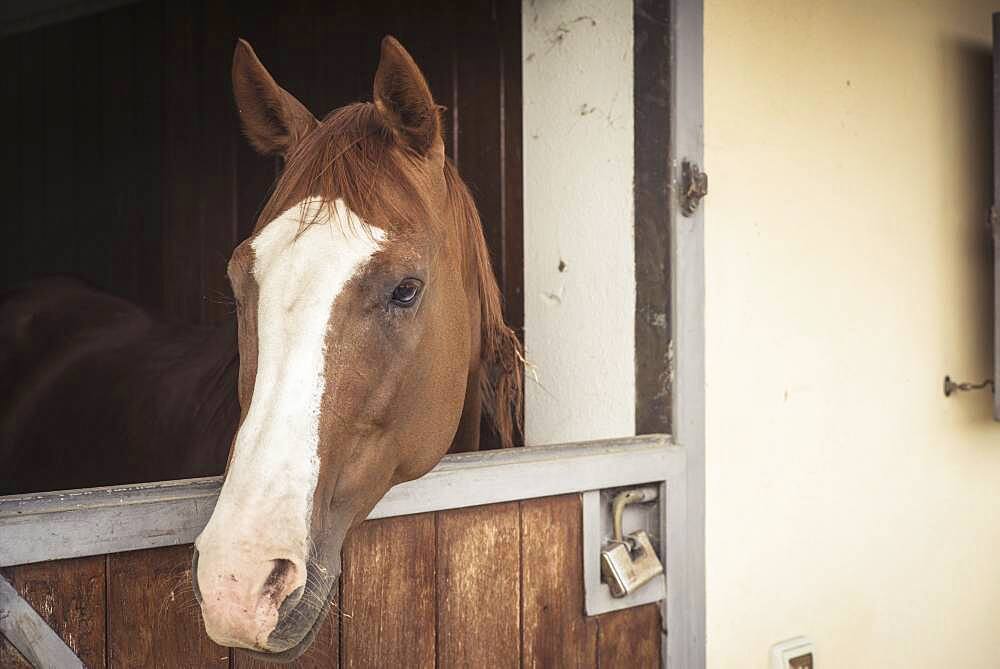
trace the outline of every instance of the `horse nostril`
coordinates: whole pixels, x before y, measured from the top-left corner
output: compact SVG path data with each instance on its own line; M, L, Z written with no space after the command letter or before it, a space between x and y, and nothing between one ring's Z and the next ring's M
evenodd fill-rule
M299 567L292 561L287 559L277 559L272 561L274 565L263 587L263 593L271 598L274 603L279 609L279 616L296 605L301 598L303 590L302 586L297 587Z

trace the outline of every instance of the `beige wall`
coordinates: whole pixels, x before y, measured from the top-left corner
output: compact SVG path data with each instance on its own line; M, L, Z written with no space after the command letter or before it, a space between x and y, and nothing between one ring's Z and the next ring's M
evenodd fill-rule
M706 0L705 46L707 203L707 562L709 667L765 668L770 644L801 633L815 639L821 668L1000 667L1000 425L992 423L987 393L944 399L940 386L944 374L977 380L990 375L992 313L986 212L990 199L990 14L997 2Z

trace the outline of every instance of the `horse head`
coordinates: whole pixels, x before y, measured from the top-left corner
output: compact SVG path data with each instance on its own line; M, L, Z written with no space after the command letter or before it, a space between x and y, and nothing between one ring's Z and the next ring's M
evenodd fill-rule
M511 443L511 404L520 398L519 344L503 321L499 294L474 203L444 150L439 109L419 68L397 40L386 37L374 81L374 102L346 105L319 120L270 76L246 41L237 44L233 66L234 93L245 135L259 152L283 158L285 167L250 236L234 250L227 271L237 303L240 417L217 506L195 545L193 579L208 635L219 644L251 649L273 659L293 659L310 644L341 570L341 548L349 529L361 522L390 487L431 470L454 442L477 443L481 405L494 416L503 441Z

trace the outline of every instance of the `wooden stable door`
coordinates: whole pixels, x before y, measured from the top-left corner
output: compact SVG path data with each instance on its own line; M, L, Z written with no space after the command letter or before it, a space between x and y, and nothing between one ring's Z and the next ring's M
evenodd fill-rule
M292 667L634 667L660 667L661 619L655 604L594 617L584 616L581 556L581 505L577 494L368 521L354 531L344 548L344 574L329 614L311 649ZM110 667L266 667L239 650L216 646L204 633L190 583L190 545L19 566L4 570L4 575L91 669ZM5 639L0 646L0 668L29 666Z

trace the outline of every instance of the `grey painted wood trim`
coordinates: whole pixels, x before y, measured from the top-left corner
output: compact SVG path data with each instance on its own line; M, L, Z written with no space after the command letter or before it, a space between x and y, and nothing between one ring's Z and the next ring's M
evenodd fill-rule
M994 254L994 310L993 314L994 356L993 378L994 382L993 403L993 419L1000 422L1000 12L992 14L993 54L993 168L994 191L993 202L990 214Z
M668 595L663 613L669 631L664 646L664 665L672 669L700 669L706 666L705 519L705 266L704 246L705 202L690 216L681 215L680 199L682 179L681 164L685 160L704 166L703 103L703 0L670 0L671 81L670 94L670 172L671 202L670 206L673 358L674 362L671 429L675 440L686 452L685 494L675 494L676 504L686 505L682 523L676 520L677 509L671 509L663 529L668 551Z
M602 441L447 455L436 468L421 478L393 487L369 515L372 519L555 495L683 477L685 462L684 450L671 445L667 435L651 435ZM210 517L221 483L221 477L0 497L0 566L191 543Z
M42 669L53 668L65 669L84 668L83 664L62 639L18 593L14 587L0 575L0 631L32 666Z

